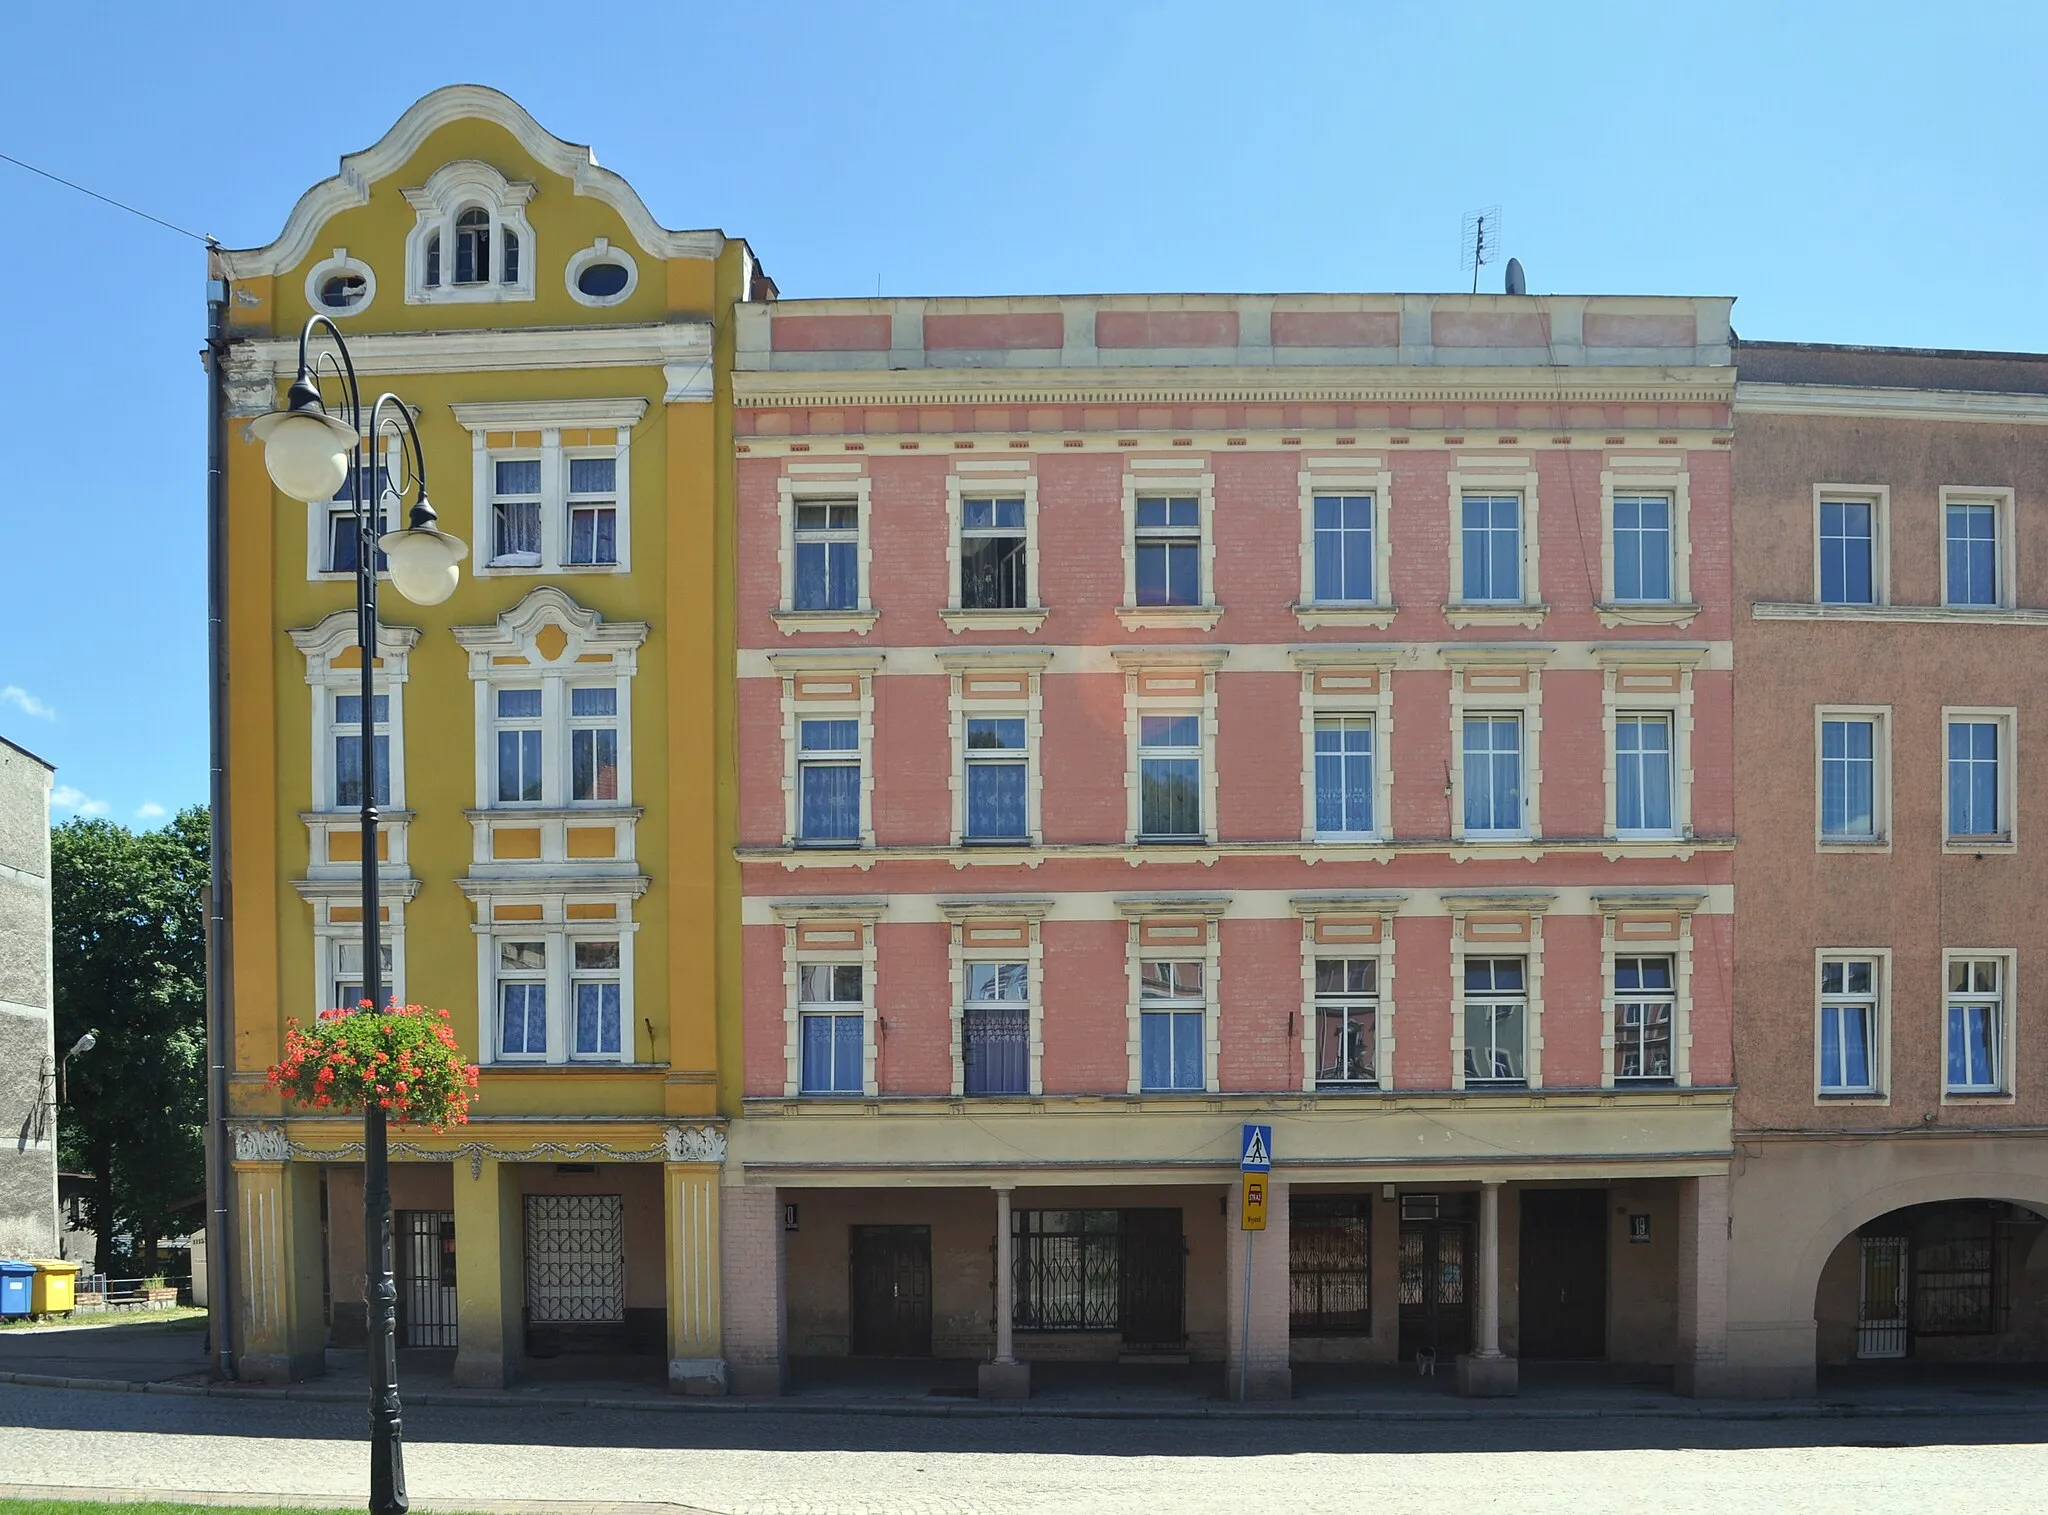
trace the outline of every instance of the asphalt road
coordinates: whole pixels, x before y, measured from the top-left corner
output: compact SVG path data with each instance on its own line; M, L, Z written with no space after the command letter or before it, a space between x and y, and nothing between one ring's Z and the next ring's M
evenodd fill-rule
M413 1497L447 1507L487 1508L505 1501L660 1502L728 1515L931 1515L978 1512L1397 1512L1591 1515L1611 1511L1857 1512L1968 1507L1974 1515L2041 1510L2048 1485L2048 1424L2033 1416L1683 1421L1616 1418L1402 1423L1024 1418L964 1421L906 1416L757 1413L701 1415L531 1406L516 1409L419 1407L407 1414L407 1469ZM367 1491L364 1412L347 1405L0 1387L0 1484L315 1496L353 1504Z

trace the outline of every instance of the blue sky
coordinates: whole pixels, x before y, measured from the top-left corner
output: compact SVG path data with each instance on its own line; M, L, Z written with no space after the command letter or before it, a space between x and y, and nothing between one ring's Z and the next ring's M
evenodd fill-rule
M2037 4L1580 5L968 3L522 5L205 6L73 3L10 8L0 149L239 247L268 242L301 191L382 133L413 98L446 81L493 83L633 181L662 222L747 236L788 296L1164 290L1427 290L1462 287L1457 258L1462 213L1498 203L1532 291L1730 294L1746 337L2005 349L2048 349L2040 118L2048 8ZM22 442L0 482L0 731L59 764L60 808L143 822L205 796L203 252L197 245L0 164L0 402Z

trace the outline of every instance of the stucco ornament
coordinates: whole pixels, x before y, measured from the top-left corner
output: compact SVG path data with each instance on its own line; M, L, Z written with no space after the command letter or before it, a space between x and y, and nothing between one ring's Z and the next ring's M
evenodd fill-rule
M291 1156L290 1143L283 1127L259 1124L255 1125L238 1125L232 1128L235 1160L245 1162L286 1162Z
M726 1151L726 1137L716 1127L671 1125L665 1131L667 1158L670 1162L707 1163L723 1163Z

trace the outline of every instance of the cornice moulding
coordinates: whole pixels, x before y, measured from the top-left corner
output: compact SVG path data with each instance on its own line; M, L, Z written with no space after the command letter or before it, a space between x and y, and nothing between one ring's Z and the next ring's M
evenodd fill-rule
M1804 602L1758 602L1752 603L1752 619L1765 620L1942 624L1959 626L2048 626L2048 609L1872 605L1850 606Z
M1989 392L1875 388L1738 381L1733 397L1737 413L1880 419L2048 424L2048 395Z
M1278 368L1167 368L1128 363L1085 369L1012 370L919 368L890 371L873 368L826 371L735 370L734 402L741 407L937 404L1170 403L1314 403L1729 404L1736 390L1728 370L1575 371L1566 379L1549 369L1431 369L1389 363L1383 375L1370 366Z
M359 376L438 374L499 371L703 365L707 374L713 357L713 327L709 321L686 320L625 326L504 328L359 334L349 337L349 351ZM228 378L231 389L262 389L260 412L273 404L272 386L297 374L297 336L248 339L234 343L229 352ZM309 355L333 351L332 344L316 340L309 345Z
M531 401L468 402L449 406L459 425L469 430L529 429L561 426L632 427L643 418L650 402L643 395L607 399L602 398Z
M281 274L297 266L316 244L318 233L332 216L368 203L371 186L399 172L435 131L464 119L482 119L506 129L530 156L551 172L571 180L575 195L596 198L619 214L640 246L657 258L716 258L727 242L720 231L673 231L660 226L632 186L621 176L600 166L590 148L554 137L511 97L488 87L464 84L437 89L415 101L373 146L342 158L337 174L313 186L297 201L277 239L263 247L223 252L232 279Z

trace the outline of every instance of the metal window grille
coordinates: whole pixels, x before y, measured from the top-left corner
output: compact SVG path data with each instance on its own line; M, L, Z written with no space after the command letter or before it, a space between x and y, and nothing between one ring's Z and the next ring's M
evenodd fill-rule
M1370 1303L1370 1198L1350 1196L1299 1196L1292 1201L1290 1228L1290 1331L1296 1335L1370 1334L1371 1328Z
M1186 1340L1184 1315L1186 1252L1179 1210L1150 1208L1133 1210L1017 1211L1013 1213L1015 1328L1025 1330L1119 1331L1125 1347L1177 1348Z
M397 1211L399 1259L399 1312L403 1344L409 1347L452 1347L458 1345L455 1221L451 1211Z
M1906 1354L1908 1328L1906 1284L1907 1238L1898 1236L1866 1236L1860 1239L1861 1267L1856 1353L1859 1359L1901 1358Z
M1998 1330L1995 1285L1994 1217L1989 1210L1965 1211L1942 1209L1917 1216L1910 1274L1913 1332L1920 1336L1986 1334Z
M622 1195L529 1195L525 1197L527 1311L530 1323L621 1323L624 1319L624 1255Z
M1018 1211L1013 1219L1016 1276L1014 1326L1029 1330L1116 1330L1120 1327L1121 1215L1119 1211Z

